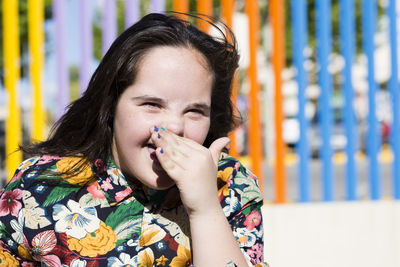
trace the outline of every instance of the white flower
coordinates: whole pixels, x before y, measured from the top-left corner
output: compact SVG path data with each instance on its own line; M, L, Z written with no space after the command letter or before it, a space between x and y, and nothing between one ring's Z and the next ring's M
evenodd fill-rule
M234 235L239 245L239 247L250 247L254 245L256 241L256 236L245 228L237 228L235 232L234 230Z
M97 216L97 210L93 207L82 207L75 201L69 200L66 207L65 205L59 204L54 205L53 210L53 219L58 222L55 225L55 232L64 232L68 235L77 239L80 239L86 236L87 233L91 233L95 231L99 228L101 220Z
M85 260L76 259L72 261L70 265L70 267L85 267L87 265L87 261Z
M31 192L27 191L28 190L23 190L23 195L22 200L24 204L24 208L21 209L19 213L19 217L23 216L22 217L21 224L24 223L26 227L30 228L31 229L36 229L43 228L51 224L50 220L47 218L46 213L44 209L40 207L36 200L32 195L31 197Z
M240 203L238 198L234 195L233 195L229 197L224 198L226 199L224 200L227 205L223 208L223 213L224 211L225 216L228 216L227 217L234 212L240 210Z
M19 244L23 244L23 220L24 220L23 216L24 216L23 212L20 211L18 215L18 221L14 219L10 221L10 223L11 227L16 231L11 235L14 240Z
M137 256L132 257L132 258L126 253L121 253L119 257L120 258L114 257L110 257L108 260L108 267L115 267L132 266L137 266Z

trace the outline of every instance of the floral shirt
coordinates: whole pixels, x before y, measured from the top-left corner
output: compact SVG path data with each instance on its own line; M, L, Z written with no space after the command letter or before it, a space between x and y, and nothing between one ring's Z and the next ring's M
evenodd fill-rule
M175 187L161 191L144 188L140 185L129 184L123 175L111 160L107 163L97 160L93 166L82 165L79 172L66 175L66 171L80 162L78 157L41 156L28 159L19 166L11 180L0 194L0 266L38 266L40 261L44 266L188 266L192 264L190 245L190 233L188 217L179 199L179 193ZM220 203L240 247L250 265L267 266L263 261L263 233L261 213L262 199L256 177L232 157L223 154L219 163L218 179ZM233 262L226 266L235 266Z

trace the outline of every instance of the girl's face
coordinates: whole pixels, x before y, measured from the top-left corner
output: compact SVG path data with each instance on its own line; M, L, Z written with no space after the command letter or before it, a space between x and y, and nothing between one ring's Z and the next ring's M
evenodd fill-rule
M210 124L211 91L213 76L208 67L204 56L194 49L179 47L162 46L151 49L143 58L139 67L135 82L124 91L117 104L114 121L114 129L112 151L114 161L126 176L137 179L145 185L154 189L165 189L171 187L175 182L165 173L155 156L155 148L150 138L150 128L155 126L163 127L176 134L193 140L200 144L204 142L209 130Z

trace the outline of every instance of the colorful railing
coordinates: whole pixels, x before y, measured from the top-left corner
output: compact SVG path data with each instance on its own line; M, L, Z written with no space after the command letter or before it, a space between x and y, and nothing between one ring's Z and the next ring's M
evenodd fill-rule
M283 106L282 85L282 73L285 68L285 24L291 25L292 33L293 66L296 70L295 80L298 87L298 99L299 107L297 118L300 125L300 137L296 147L298 159L298 199L301 203L310 201L311 180L310 175L310 148L307 134L310 128L310 123L305 111L307 102L306 91L309 84L308 72L305 68L306 57L304 52L308 45L308 0L293 0L289 2L290 20L285 21L285 1L277 0L269 0L268 4L269 22L272 34L272 49L270 63L273 67L274 77L275 154L274 158L275 202L283 203L287 201L287 181L285 171L286 146L282 137ZM333 82L329 67L333 41L331 12L332 2L328 0L314 0L315 4L312 8L316 14L316 62L319 66L318 75L318 85L322 89L318 101L320 105L319 113L322 143L320 151L320 159L322 163L322 201L334 201L333 152L330 142L332 134L333 116L330 102L332 98ZM20 111L18 103L18 84L20 73L19 57L18 0L2 0L3 12L4 86L8 94L6 128L5 132L7 157L6 164L7 174L14 170L22 159L21 152L14 152L22 142ZM356 141L357 123L353 114L354 89L352 82L352 66L356 56L355 33L355 0L340 0L339 38L340 52L345 62L342 72L343 81L341 87L345 99L343 123L347 142L345 149L346 159L346 200L357 200L358 173L356 159ZM265 161L262 148L263 135L260 93L259 74L257 56L260 46L260 31L261 19L258 0L241 1L244 5L244 12L248 18L249 65L247 71L247 78L249 82L248 148L252 171L260 178L261 188L263 188L263 165ZM377 25L377 2L373 0L362 0L360 4L362 16L362 49L367 59L368 75L368 97L369 109L368 120L367 155L369 163L369 199L376 200L382 198L381 188L380 165L377 158L381 144L375 111L375 95L378 87L374 77L374 37ZM44 0L30 0L28 8L30 60L30 76L33 98L31 140L40 140L44 138L45 113L43 107L43 95L44 35L43 29L44 17ZM390 142L393 159L392 181L393 187L392 197L400 200L400 136L398 63L396 18L396 0L389 0L384 13L389 19L390 26L391 76L387 87L391 94L393 119L391 127ZM58 108L54 117L60 117L69 102L69 76L65 50L67 32L66 9L66 0L53 0L53 19L55 23L55 51L57 62ZM81 92L85 89L91 74L90 63L93 56L92 7L94 1L79 1L80 41L80 50L79 81ZM220 0L221 14L213 14L213 0L196 1L196 10L190 10L189 1L181 0L166 1L160 0L151 0L149 12L162 12L168 4L174 11L185 12L192 11L222 18L228 26L233 26L233 14L239 9L233 0ZM102 51L105 52L117 35L117 0L104 0L102 8ZM126 28L141 17L140 0L125 0L124 4ZM235 80L233 101L236 101L239 83ZM208 31L208 25L199 21L199 27L203 30ZM233 135L232 154L237 156L235 140Z

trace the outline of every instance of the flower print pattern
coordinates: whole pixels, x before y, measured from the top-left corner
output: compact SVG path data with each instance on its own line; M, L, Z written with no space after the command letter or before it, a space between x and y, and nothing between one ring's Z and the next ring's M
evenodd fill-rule
M22 190L23 194L22 201L25 206L25 208L20 209L20 213L19 216L22 216L25 228L26 227L32 229L37 229L45 227L51 224L50 220L47 217L47 215L45 209L39 206L39 204L36 200L34 196L32 196L30 192L26 190Z
M8 252L4 250L0 247L0 261L2 266L18 266L19 264L19 263L15 257L13 256Z
M24 244L26 248L30 251L33 259L37 261L42 262L48 266L61 266L61 262L58 256L50 254L57 244L57 240L55 235L54 230L47 230L49 231L44 231L36 235L32 240L32 246L30 246L28 240L24 237Z
M9 214L10 212L12 216L17 216L19 211L22 207L22 205L20 201L19 201L22 197L22 190L18 189L7 191L1 196L0 201L0 216L4 216Z
M93 199L101 198L99 199L105 199L105 195L103 191L99 189L101 189L98 183L97 182L88 186L87 189L92 196Z
M177 252L178 255L171 260L170 266L175 267L185 266L189 266L192 262L191 254L190 250L185 247L179 244Z
M53 218L56 222L55 227L55 232L65 232L69 236L78 239L85 237L87 233L91 233L97 230L100 225L100 221L97 215L96 209L93 207L89 207L83 208L76 202L72 200L68 200L67 206L60 204L54 205L53 210Z
M157 265L158 266L165 266L165 265L168 260L168 258L164 257L164 256L163 254L160 258L156 259Z
M104 222L101 222L100 226L95 232L91 233L87 233L85 237L80 239L72 238L68 238L68 247L72 250L79 252L79 254L83 256L94 257L105 254L109 251L115 248L117 237L111 227L105 225Z
M130 194L132 193L132 189L130 188L126 188L125 190L117 193L115 198L117 202L119 202L125 198Z
M130 255L126 253L121 253L118 258L116 257L111 257L108 259L108 263L107 267L116 267L133 266L137 266L137 256L133 257L130 257Z
M75 259L71 262L70 266L73 267L86 267L87 265L87 261L85 260Z
M247 254L251 257L252 261L256 262L260 262L263 256L263 245L258 243L258 244L253 245L251 248L246 250Z
M218 182L223 185L218 191L220 198L229 195L229 183L232 183L231 179L232 177L233 168L232 167L228 167L223 170L218 171L217 176Z
M154 260L154 256L153 252L150 248L146 248L138 253L138 265L141 266L153 266Z
M71 266L75 267L96 266L192 266L189 221L183 206L177 198L178 192L176 186L164 191L148 190L139 184L129 186L124 176L110 159L105 163L98 161L91 165L83 165L83 172L68 176L63 174L80 161L80 157L41 156L29 159L21 164L14 175L14 179L0 193L0 258L10 266L36 266L42 262L48 266ZM263 260L263 237L261 212L262 200L257 180L244 166L230 156L223 154L220 159L218 169L218 180L220 204L235 237L250 266L268 266ZM58 183L46 182L56 179ZM225 266L235 266L233 262Z
M261 223L261 215L259 211L257 210L253 210L246 218L244 224L248 230L252 230Z
M80 171L76 173L70 174L66 173L74 168L74 167L79 166L81 163L82 158L78 157L65 157L56 162L57 170L61 175L59 176L71 184L76 184L82 186L86 184L94 176L92 170L89 165L84 163L82 166L80 166Z
M101 190L102 189L105 191L113 189L113 186L112 186L110 178L107 178L106 180L102 182L101 186Z

